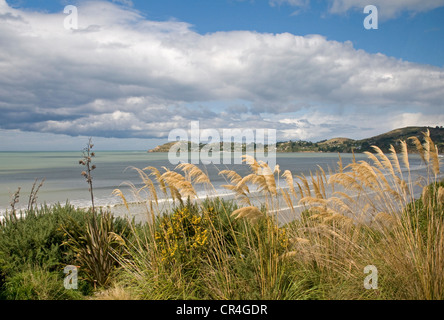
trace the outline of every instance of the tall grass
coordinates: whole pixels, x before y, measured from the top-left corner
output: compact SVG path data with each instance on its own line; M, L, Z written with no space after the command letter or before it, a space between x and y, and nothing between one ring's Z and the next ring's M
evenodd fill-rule
M226 179L224 187L236 194L236 202L219 199L207 173L196 165L182 164L171 170L164 168L134 168L142 181L141 188L129 182L134 197L146 206L146 223L142 224L115 218L108 212L74 210L72 206L36 209L36 192L30 197L27 214L16 215L15 208L19 195L18 191L11 204L12 212L0 226L0 298L59 299L79 298L78 294L64 291L61 271L66 264L74 264L80 267L81 277L94 285L97 292L95 299L389 299L444 299L444 182L440 182L440 163L436 146L426 131L423 139L411 138L415 149L410 150L406 141L400 141L400 153L393 146L386 155L376 145L366 161L355 161L344 167L340 155L336 168L320 168L308 175L279 170L246 156L250 171L244 176L233 170L223 170L218 173ZM410 169L410 153L418 153L428 173L418 181ZM378 271L378 287L371 289L364 288L366 266L375 266ZM113 193L121 198L130 216L132 210L123 192L117 188ZM202 186L208 195L206 199L197 198ZM85 176L92 192L91 170ZM90 292L92 286L87 284L83 292Z
M420 199L415 200L415 187L419 182L413 180L410 169L408 144L402 140L400 155L393 146L387 156L375 145L373 153L367 153L368 161L355 161L344 167L340 158L337 168L327 174L321 167L309 176L295 175L288 170L282 173L278 166L271 168L266 164L247 157L251 172L243 177L233 170L220 171L228 183L224 187L234 192L238 200L236 205L213 197L201 201L197 198L196 185L204 184L210 196L214 189L208 176L197 165L181 164L173 171L163 168L163 172L152 167L137 170L143 182L143 188L133 187L133 193L145 202L148 223L141 228L133 228L134 242L127 244L125 256L117 257L123 269L124 282L136 291L139 298L159 299L192 298L207 299L444 299L444 224L443 213L444 185L438 181L440 166L437 148L426 131L423 143L417 138L411 138L429 174L423 182L424 191ZM368 290L364 288L364 268L370 264L378 268L378 289ZM296 219L283 223L279 213L285 206L297 216L297 208L300 204L305 208ZM253 205L253 188L260 191L261 206ZM174 200L171 206L159 203L159 193ZM125 196L118 188L115 192L127 204ZM288 185L280 187L280 178Z

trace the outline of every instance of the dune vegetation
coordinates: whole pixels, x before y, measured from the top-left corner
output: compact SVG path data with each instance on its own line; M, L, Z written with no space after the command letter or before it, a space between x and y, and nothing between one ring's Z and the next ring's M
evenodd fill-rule
M206 173L195 165L181 164L174 171L152 167L136 168L143 183L141 188L133 187L133 192L146 206L147 223L138 223L92 207L89 211L76 209L69 204L50 207L33 206L21 216L13 208L0 226L0 297L4 299L215 299L271 299L444 299L444 183L439 181L440 165L437 148L427 132L421 140L414 136L411 140L427 169L428 175L418 182L410 173L408 144L402 140L399 154L393 147L387 155L375 146L373 153L367 152L368 161L355 161L344 167L339 156L337 167L325 172L321 167L309 177L275 168L249 158L250 174L243 176L232 170L221 171L227 182L225 187L237 194L237 202L210 196L214 189ZM79 285L77 290L65 290L63 269L68 265L78 266ZM92 170L89 144L83 164L89 169L84 172L93 198ZM370 289L365 286L368 265L377 269L377 284L374 277ZM290 221L281 221L279 214L284 207L299 217ZM202 201L197 199L196 185L206 187L209 197ZM130 216L131 209L122 190L117 189L113 192L121 198ZM415 198L414 189L421 183L422 194ZM254 199L251 190L260 190L261 198ZM158 200L166 197L174 199L171 205ZM304 206L299 215L296 209L298 205Z

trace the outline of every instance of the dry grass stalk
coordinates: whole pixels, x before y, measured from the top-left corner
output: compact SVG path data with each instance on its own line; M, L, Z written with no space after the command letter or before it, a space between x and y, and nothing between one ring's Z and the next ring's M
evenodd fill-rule
M438 202L440 205L444 205L444 187L440 186L438 190L438 194L437 198Z
M338 184L342 186L347 190L352 190L356 191L361 192L364 190L363 186L360 184L358 180L349 174L345 173L339 173L335 174L330 177L328 182L329 184L333 183Z
M424 134L426 142L426 148L428 156L428 157L425 158L430 160L428 161L429 163L431 158L431 166L436 179L440 172L440 163L438 154L438 150L430 137L430 134L428 130L427 134Z
M276 182L273 174L259 174L254 172L242 178L243 179L237 183L236 188L241 190L249 183L257 186L260 191L267 193L271 195L277 195ZM261 167L264 171L263 172L269 173L271 172L270 168L266 164L262 164ZM258 171L259 173L263 171Z
M114 189L112 193L112 194L121 198L127 210L129 210L128 202L127 201L125 196L121 190L119 189Z
M193 184L204 184L212 188L214 188L210 180L206 174L199 168L195 165L194 164L182 163L177 166L176 169L181 169L186 175L186 179L192 183Z
M383 166L391 175L393 177L395 176L395 172L392 163L388 157L384 154L380 148L376 146L372 146L372 147L377 153L381 160L381 162Z
M250 155L243 155L242 158L243 159L242 161L249 165L252 172L256 174L260 174L261 172L261 167L259 163L257 162L255 158Z
M390 149L389 150L391 153L392 160L393 164L395 167L398 173L402 176L402 171L400 165L399 159L398 158L397 153L393 145L390 145Z
M291 172L292 171L287 170L286 169L282 175L283 178L284 176L287 185L292 195L296 198L297 198L297 195L294 186L294 181L293 176Z
M151 171L150 175L154 176L159 185L160 189L163 193L165 195L167 195L167 187L165 182L163 178L162 180L162 176L160 172L157 168L150 166L147 167L143 169L144 171L148 170Z
M264 214L258 208L253 206L248 206L250 207L244 207L236 210L232 212L231 217L235 218L236 219L246 219L252 222L256 222L259 218L264 217Z
M343 164L342 159L340 155L340 153L338 153L339 160L337 164L338 164L338 172L341 173L343 172Z
M319 175L317 175L318 179L315 179L312 173L310 171L310 174L311 180L315 195L317 198L322 199L324 198L324 196L321 192L320 190L321 188L321 182L319 179Z
M404 165L409 173L410 170L410 165L408 155L408 149L406 141L402 140L400 141L401 145L401 153Z
M300 174L302 175L295 176L302 182L302 184L305 190L305 195L311 197L311 191L308 180L307 179L304 174ZM300 187L301 194L301 198L305 197L304 196L304 192L303 192L301 187L299 183L298 184L299 188Z
M425 132L423 132L423 137L424 135L425 140L423 144L424 150L425 161L428 165L430 162L430 143L431 139L428 139L426 138L428 137L430 138L430 131L428 130Z
M428 186L424 186L422 192L422 199L423 203L428 205L431 199L430 195L429 188Z
M143 170L134 167L130 167L134 170L139 174L139 176L144 184L144 186L137 192L138 194L143 190L148 190L149 196L149 198L152 198L158 205L158 197L156 188L153 182L149 177Z
M265 172L265 174L263 176L267 187L266 189L271 195L275 196L277 195L277 191L276 182L273 172L272 172L267 164L264 164L263 167L263 172Z
M243 179L238 173L233 170L223 170L219 172L219 175L223 175L226 176L229 180L231 184L229 185L222 185L222 187L232 191L236 194L236 197L241 199L241 203L242 202L248 205L251 205L250 199L248 193L249 195L250 191L247 185Z
M186 178L180 174L176 172L168 170L169 169L163 168L167 171L160 176L166 183L169 187L172 195L180 200L184 197L196 198L197 196L196 192L190 181L186 180Z
M379 223L387 227L391 228L396 224L397 220L396 218L395 218L391 215L385 212L380 212L375 216L374 221L377 223Z

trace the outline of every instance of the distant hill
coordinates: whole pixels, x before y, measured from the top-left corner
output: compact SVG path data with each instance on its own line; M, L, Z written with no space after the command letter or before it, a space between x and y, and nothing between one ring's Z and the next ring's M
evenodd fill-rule
M322 142L318 142L319 145L335 145L344 144L344 143L353 141L353 140L348 138L344 138L338 137L340 138L333 138Z
M397 151L400 151L400 145L399 141L403 140L407 141L409 146L413 147L412 142L407 138L414 136L418 137L423 142L423 132L430 131L430 136L437 146L440 154L444 152L444 127L406 127L396 129L389 132L365 139L356 140L345 138L334 138L327 140L320 141L315 143L304 141L297 141L279 142L277 146L278 152L353 152L373 151L372 146L375 145L379 147L383 152L388 152L390 148L390 145L393 145ZM413 148L408 149L413 151Z
M373 151L371 146L376 145L384 152L388 152L391 144L400 152L400 140L406 140L411 147L413 147L412 141L407 140L409 137L416 136L423 142L423 132L430 131L430 136L437 146L440 153L444 153L444 127L406 127L396 129L389 132L365 139L357 140L341 137L334 138L317 142L304 141L300 140L296 141L277 142L277 152L344 152L348 153L355 152ZM168 152L171 146L177 142L169 142L148 151L149 152ZM413 152L414 148L408 148ZM245 145L243 145L243 150L245 150ZM199 146L204 146L204 143Z
M149 153L156 152L169 152L170 148L177 142L173 141L175 142L169 142L159 146L156 146L155 148L148 150Z
M361 147L361 151L365 151L370 149L372 145L376 145L380 148L385 152L389 150L391 144L396 148L399 144L399 140L405 140L409 142L407 139L410 137L415 136L423 142L423 132L430 131L431 138L438 147L439 152L442 153L444 150L444 127L406 127L393 130L389 132L366 139L361 140L357 141L357 145ZM409 145L413 145L410 141Z

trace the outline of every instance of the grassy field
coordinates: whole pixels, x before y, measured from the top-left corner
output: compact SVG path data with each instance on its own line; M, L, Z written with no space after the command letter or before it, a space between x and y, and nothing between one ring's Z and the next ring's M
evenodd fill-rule
M393 148L387 156L376 146L373 153L368 153L368 161L354 162L344 168L339 158L337 167L328 177L322 169L307 178L254 161L250 163L251 173L245 176L229 170L220 172L227 180L226 188L238 194L236 203L216 198L197 203L195 186L202 184L212 191L211 181L197 166L186 164L180 165L175 172L151 167L137 169L144 186L132 192L145 201L148 223L138 224L97 209L86 211L76 209L69 204L46 207L31 206L22 218L14 209L0 226L0 298L5 299L150 299L255 299L280 300L309 299L444 299L444 183L437 180L440 166L437 149L427 132L421 142L417 137L413 141L428 170L421 197L416 200L413 195L414 180L400 166L409 167L407 144L402 141L399 155ZM292 208L296 203L306 206L301 218L282 225L276 213L283 206ZM78 266L79 273L78 290L66 290L64 286L66 265ZM250 192L253 188L262 191L264 200L260 207L252 205ZM158 203L159 193L175 199L175 205L166 209ZM287 188L278 188L277 178L286 180ZM114 190L126 205L126 195L119 190ZM87 170L84 177L90 178L91 171Z

